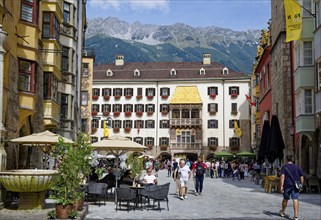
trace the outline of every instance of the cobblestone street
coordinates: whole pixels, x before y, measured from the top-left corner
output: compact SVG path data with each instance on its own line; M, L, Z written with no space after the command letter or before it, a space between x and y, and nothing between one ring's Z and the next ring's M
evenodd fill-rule
M159 172L159 184L163 184L167 182L171 182L169 194L169 210L167 212L166 203L161 203L162 208L161 212L154 210L147 211L146 209L133 211L115 211L115 205L110 198L105 207L89 204L89 212L85 220L112 219L261 219L292 219L293 215L292 201L289 201L286 213L286 218L281 218L278 213L281 205L282 195L274 192L269 194L265 193L262 187L251 182L249 178L241 181L234 181L230 178L225 179L219 178L217 179L205 178L204 183L203 196L194 196L190 190L193 189L193 181L189 181L189 192L188 199L181 201L175 194L175 185L173 179L166 176L167 172L163 170ZM300 205L299 220L316 220L321 218L321 194L300 194Z

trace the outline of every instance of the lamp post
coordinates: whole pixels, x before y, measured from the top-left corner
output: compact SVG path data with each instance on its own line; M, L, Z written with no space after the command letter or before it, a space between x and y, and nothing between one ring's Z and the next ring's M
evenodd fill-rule
M2 123L3 105L3 81L4 69L3 65L4 61L4 55L6 51L3 48L3 43L7 35L7 33L2 29L2 25L0 25L0 171L4 171L6 168L7 159L7 155L3 145L2 137L2 133L6 130L5 129ZM0 183L0 209L4 208L3 207L4 198L4 189L2 185Z

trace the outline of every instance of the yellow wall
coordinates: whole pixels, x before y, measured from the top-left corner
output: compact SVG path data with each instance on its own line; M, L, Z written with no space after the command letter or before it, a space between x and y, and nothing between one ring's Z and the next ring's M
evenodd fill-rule
M54 126L58 126L60 110L60 106L58 105L59 104L50 100L44 100L44 118L45 118L44 122L45 126L50 126L50 127Z

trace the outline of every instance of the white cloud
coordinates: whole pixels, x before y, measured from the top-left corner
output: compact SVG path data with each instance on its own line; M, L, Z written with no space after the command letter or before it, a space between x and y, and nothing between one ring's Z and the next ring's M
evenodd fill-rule
M90 6L94 7L95 8L99 8L104 10L109 9L119 10L123 8L129 8L134 11L144 11L157 10L165 12L165 13L169 11L169 0L90 0L89 2Z

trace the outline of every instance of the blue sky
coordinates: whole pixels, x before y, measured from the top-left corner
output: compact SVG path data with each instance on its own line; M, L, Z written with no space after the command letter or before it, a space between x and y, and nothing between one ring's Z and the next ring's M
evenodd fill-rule
M116 17L127 22L132 23L138 21L144 24L152 24L169 25L180 22L196 27L216 26L228 28L235 30L260 29L267 28L267 23L271 16L270 0L87 0L87 16L89 19L99 17Z

